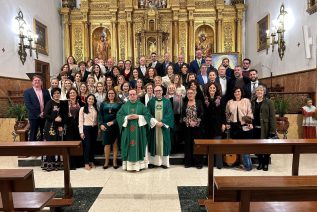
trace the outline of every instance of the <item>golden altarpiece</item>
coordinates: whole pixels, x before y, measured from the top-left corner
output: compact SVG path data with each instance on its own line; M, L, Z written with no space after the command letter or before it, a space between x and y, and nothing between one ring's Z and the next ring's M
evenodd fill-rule
M200 48L205 56L212 53L239 52L241 57L242 45L242 28L243 16L245 8L244 1L237 1L231 0L231 4L225 4L223 0L80 0L80 8L71 8L64 4L60 11L62 15L64 30L64 52L65 56L73 55L77 61L85 60L98 56L98 46L104 37L103 48L105 52L102 57L112 57L115 61L129 59L136 63L141 56L146 56L149 60L150 52L157 52L159 59L163 58L164 53L170 53L174 62L179 54L183 54L188 61L193 60L195 53L195 49Z

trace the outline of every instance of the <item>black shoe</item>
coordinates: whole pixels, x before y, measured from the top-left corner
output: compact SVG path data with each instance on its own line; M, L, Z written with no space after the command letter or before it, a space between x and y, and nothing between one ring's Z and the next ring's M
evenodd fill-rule
M118 169L120 167L117 165L113 165L114 170L115 169Z
M190 168L192 166L188 165L184 165L185 168Z
M168 167L164 165L160 166L164 169L168 169Z
M202 169L203 167L203 165L196 165L197 170L198 169Z
M259 170L263 169L263 164L261 163L259 163L258 167L257 165L257 170Z
M156 167L152 164L149 164L148 167L150 169L152 169Z
M263 171L268 171L268 165L264 165L263 167Z
M109 166L108 165L104 165L103 168L104 169L108 169Z

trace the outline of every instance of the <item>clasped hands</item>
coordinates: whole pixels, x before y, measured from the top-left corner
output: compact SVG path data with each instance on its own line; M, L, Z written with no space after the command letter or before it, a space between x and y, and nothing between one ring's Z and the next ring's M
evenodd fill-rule
M156 126L160 128L164 126L165 125L161 122L157 122L155 126Z
M139 119L139 115L135 114L130 114L132 115L128 115L127 118L128 120L132 120Z
M102 131L106 131L107 129L107 127L106 126L102 124L101 126L100 124L100 128ZM113 125L113 121L109 121L111 122L107 122L106 125L109 127Z

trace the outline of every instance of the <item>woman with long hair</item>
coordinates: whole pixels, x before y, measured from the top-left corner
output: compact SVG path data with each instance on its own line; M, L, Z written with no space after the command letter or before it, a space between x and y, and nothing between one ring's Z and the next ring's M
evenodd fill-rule
M79 71L76 73L80 73L82 77L81 80L81 82L86 82L87 80L88 75L89 77L89 72L87 70L87 63L83 61L81 61L81 63L80 61L78 65L79 67Z
M100 66L97 64L96 63L93 67L91 74L92 78L93 77L95 81L95 87L98 82L102 82L104 85L105 81L105 77L102 72Z
M149 83L153 83L154 85L154 79L157 75L157 72L155 68L151 67L147 69L145 73L144 79L144 83L145 85Z
M80 87L79 97L81 104L82 104L84 105L86 101L86 98L88 95L89 94L87 86L85 83L82 83Z
M221 103L223 101L221 98L221 88L215 83L209 83L207 88L206 86L206 88L204 105L205 110L203 122L204 122L205 135L204 135L206 139L221 139L222 135L225 130L226 119L225 115L225 111ZM216 166L220 170L223 166L223 162L222 155L217 154L215 158Z
M72 55L68 57L67 60L66 60L69 67L70 72L73 77L74 75L74 74L78 72L79 68L78 70L78 64L77 66L76 61L75 59Z
M97 84L97 92L94 94L96 98L97 102L97 106L98 110L99 110L101 103L105 100L106 96L106 95L103 83L99 82Z
M139 78L140 78L140 74L137 68L134 68L130 77L130 80L129 80L131 88L136 88L136 83Z
M79 124L79 111L82 106L85 104L81 102L77 91L75 88L71 88L66 95L66 96L68 100L67 117L65 125L66 126L64 139L65 141L69 141L80 140L80 135L78 126ZM79 167L82 167L83 164L82 157L75 156L71 156L70 159L70 167L71 169L75 169Z
M107 76L106 79L104 87L105 85L105 92L107 92L109 90L114 88L114 81L112 77L111 76Z
M175 89L175 93L182 96L183 97L187 96L186 95L186 91L185 87L184 87L182 82L182 78L179 74L175 74L173 78L172 77L172 82L175 86L176 90Z
M118 75L117 79L117 83L115 84L117 84L114 88L116 92L116 93L120 93L121 91L121 87L125 81L125 79L123 75Z
M89 94L86 99L85 106L80 109L79 114L79 128L80 136L82 140L84 153L84 159L85 169L88 170L95 167L94 163L94 154L98 131L98 112L96 103L97 103L95 96L93 94Z
M78 93L80 89L80 85L82 84L82 76L80 72L77 72L75 75L74 79L73 86L77 91Z
M67 100L66 94L70 91L71 88L73 88L73 82L71 81L72 80L66 79L61 90L61 93L60 100Z
M162 76L162 84L166 89L171 83L172 79L174 75L174 69L173 65L168 65L168 67L166 69L166 74L163 78Z
M116 169L119 167L117 161L118 152L119 128L116 119L116 115L119 110L121 106L121 104L114 89L109 89L106 96L105 101L101 103L100 108L100 112L98 118L99 127L103 134L102 144L104 145L105 162L104 163L103 168L106 169L108 168L109 164L111 146L112 144L113 150L113 168Z
M120 76L120 71L118 67L119 66L113 66L112 70L111 71L110 75L112 78L114 82L114 86L118 85L117 84L119 74Z
M145 92L143 88L143 81L140 77L139 80L138 78L136 82L136 86L135 88L137 92L138 99L139 99L145 95Z
M125 67L122 73L121 74L125 77L125 81L129 81L130 80L130 76L132 72L131 63L131 61L130 60L126 60L124 64Z

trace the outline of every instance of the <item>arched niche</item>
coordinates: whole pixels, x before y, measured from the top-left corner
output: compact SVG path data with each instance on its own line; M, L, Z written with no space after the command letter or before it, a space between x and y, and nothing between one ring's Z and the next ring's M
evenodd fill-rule
M108 58L111 58L111 35L109 29L105 27L99 27L95 29L94 29L92 33L91 40L92 38L92 46L93 58L98 57L99 59L103 59L106 62ZM104 36L104 40L102 42L102 36Z
M199 50L198 49L202 50L203 56L205 57L211 55L214 51L214 40L215 42L214 35L214 31L211 26L207 25L202 25L198 27L195 32L195 50Z

